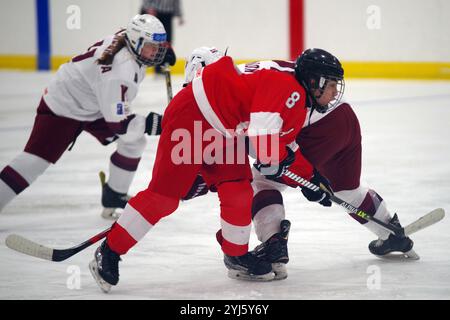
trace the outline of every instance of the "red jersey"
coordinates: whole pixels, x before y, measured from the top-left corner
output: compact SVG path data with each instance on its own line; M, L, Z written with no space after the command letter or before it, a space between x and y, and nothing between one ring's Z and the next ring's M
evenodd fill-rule
M262 70L249 74L240 74L230 57L226 56L199 71L192 82L194 96L201 112L210 125L227 137L231 137L236 134L247 133L256 151L257 158L262 162L275 164L284 159L287 155L286 147L290 146L296 153L296 159L290 170L305 178L310 179L312 172L312 166L300 153L296 144L295 140L306 118L307 110L305 103L306 95L304 88L289 74L271 70ZM270 150L271 142L274 138L278 140L277 150ZM270 155L270 161L266 160L266 155ZM268 143L257 143L263 140Z

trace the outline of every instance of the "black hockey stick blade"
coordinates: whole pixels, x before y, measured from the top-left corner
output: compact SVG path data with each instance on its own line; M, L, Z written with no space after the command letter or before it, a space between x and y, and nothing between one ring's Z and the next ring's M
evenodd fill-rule
M5 241L6 246L11 249L24 254L46 260L58 262L63 261L67 259L88 247L102 239L108 234L111 228L109 228L96 235L82 243L73 247L65 249L56 249L44 246L19 235L12 234L7 237Z

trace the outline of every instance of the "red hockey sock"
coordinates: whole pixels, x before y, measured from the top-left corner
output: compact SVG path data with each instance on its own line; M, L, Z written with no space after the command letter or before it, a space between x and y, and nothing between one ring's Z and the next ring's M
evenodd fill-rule
M238 256L246 254L248 251L248 244L251 228L251 208L253 193L253 191L249 180L241 180L239 181L227 182L223 183L218 186L218 192L221 206L221 221L223 241L222 242L222 249L225 254L233 256Z
M159 220L175 211L178 206L179 200L158 194L147 189L138 193L136 196L130 199L121 216L113 227L107 238L108 244L112 250L121 255L125 254L132 247L145 236L145 235Z

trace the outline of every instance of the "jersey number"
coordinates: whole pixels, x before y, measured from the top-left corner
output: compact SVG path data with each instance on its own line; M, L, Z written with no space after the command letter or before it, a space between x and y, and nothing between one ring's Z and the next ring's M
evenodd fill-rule
M295 91L291 95L286 101L286 107L290 109L290 108L294 107L297 101L299 101L300 97L300 95L299 93Z

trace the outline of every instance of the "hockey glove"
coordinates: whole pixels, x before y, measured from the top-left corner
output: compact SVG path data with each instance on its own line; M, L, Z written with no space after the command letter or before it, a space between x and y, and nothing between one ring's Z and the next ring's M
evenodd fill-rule
M171 66L175 65L176 61L176 55L172 47L170 45L167 50L164 58L161 64L161 65L165 65L163 64L167 63Z
M151 112L147 115L146 120L145 132L149 135L160 135L161 133L161 126L162 116L159 114L152 112Z
M188 192L182 199L183 200L190 200L199 196L201 196L207 194L209 190L208 186L201 175L197 175L197 176L193 184Z
M277 180L277 179L282 177L284 173L295 160L295 154L290 148L286 147L287 152L287 156L277 165L265 164L258 162L258 161L253 164L256 169L263 175L267 178L273 180Z
M301 187L301 191L305 198L313 202L318 202L322 205L329 208L332 204L330 197L333 193L331 186L330 187L330 182L315 169L314 169L312 178L309 181L317 186L322 187L318 191L314 191L305 187Z

